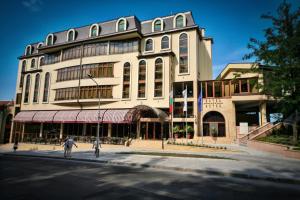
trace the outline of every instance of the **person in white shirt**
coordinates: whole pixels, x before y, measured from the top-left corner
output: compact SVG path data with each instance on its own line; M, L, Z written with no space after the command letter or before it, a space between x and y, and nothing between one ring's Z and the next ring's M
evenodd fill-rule
M73 145L77 148L78 148L78 147L74 141L73 138L71 138L67 137L63 145L64 147L64 155L65 159L67 157L71 157L71 153Z

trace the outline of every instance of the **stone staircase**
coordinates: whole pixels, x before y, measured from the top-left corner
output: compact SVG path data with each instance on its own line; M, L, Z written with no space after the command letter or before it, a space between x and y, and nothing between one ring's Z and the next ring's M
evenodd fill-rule
M274 126L271 122L267 123L251 131L247 134L244 136L240 138L239 139L239 144L243 146L247 146L247 141L257 137L257 136L262 134L266 132L267 131L271 131L275 125Z

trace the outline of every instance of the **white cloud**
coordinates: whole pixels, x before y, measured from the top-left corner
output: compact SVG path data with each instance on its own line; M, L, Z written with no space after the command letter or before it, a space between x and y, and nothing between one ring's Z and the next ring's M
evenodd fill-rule
M24 0L23 2L22 0L22 5L26 8L33 12L37 12L41 10L43 2L41 1L43 0Z

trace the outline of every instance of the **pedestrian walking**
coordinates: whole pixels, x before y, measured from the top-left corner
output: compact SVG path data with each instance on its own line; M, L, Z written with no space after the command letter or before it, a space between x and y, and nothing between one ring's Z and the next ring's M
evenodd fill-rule
M74 141L73 138L67 137L63 145L64 147L64 156L65 158L70 157L71 157L71 155L73 144L77 149L78 147Z
M18 148L18 140L15 140L13 147L14 151L15 153Z
M98 144L97 145L97 140L95 140L93 144L93 148L92 146L93 150L95 147L95 154L97 158L99 155L100 149L98 148L101 148L101 143L100 139Z

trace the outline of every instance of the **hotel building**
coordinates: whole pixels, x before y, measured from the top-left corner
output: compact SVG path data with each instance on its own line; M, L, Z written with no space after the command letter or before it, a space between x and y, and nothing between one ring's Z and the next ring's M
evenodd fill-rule
M256 128L267 123L267 97L260 94L256 87L263 77L263 73L244 73L238 78L234 78L235 74L250 69L253 64L229 64L221 73L216 80L212 81L212 38L205 36L205 29L201 28L195 23L191 11L169 16L156 18L151 20L141 21L135 16L122 17L114 20L95 23L85 26L48 34L43 41L27 45L24 51L24 55L20 56L19 60L13 128L11 132L10 141L18 140L27 141L35 139L61 139L69 135L74 135L79 140L88 141L96 135L97 121L101 121L100 136L104 138L119 137L130 137L139 139L152 140L173 137L171 126L181 129L187 124L190 129L192 139L197 140L201 137L203 128L203 137L207 142L211 141L211 135L217 133L218 139L221 143L234 142L240 136L239 126L240 122L248 122L249 128ZM203 111L198 113L198 99L202 83ZM181 92L187 88L187 113L183 112L184 99ZM173 112L169 113L171 90L173 98ZM98 102L100 98L100 112L98 112ZM264 68L258 64L257 68Z

